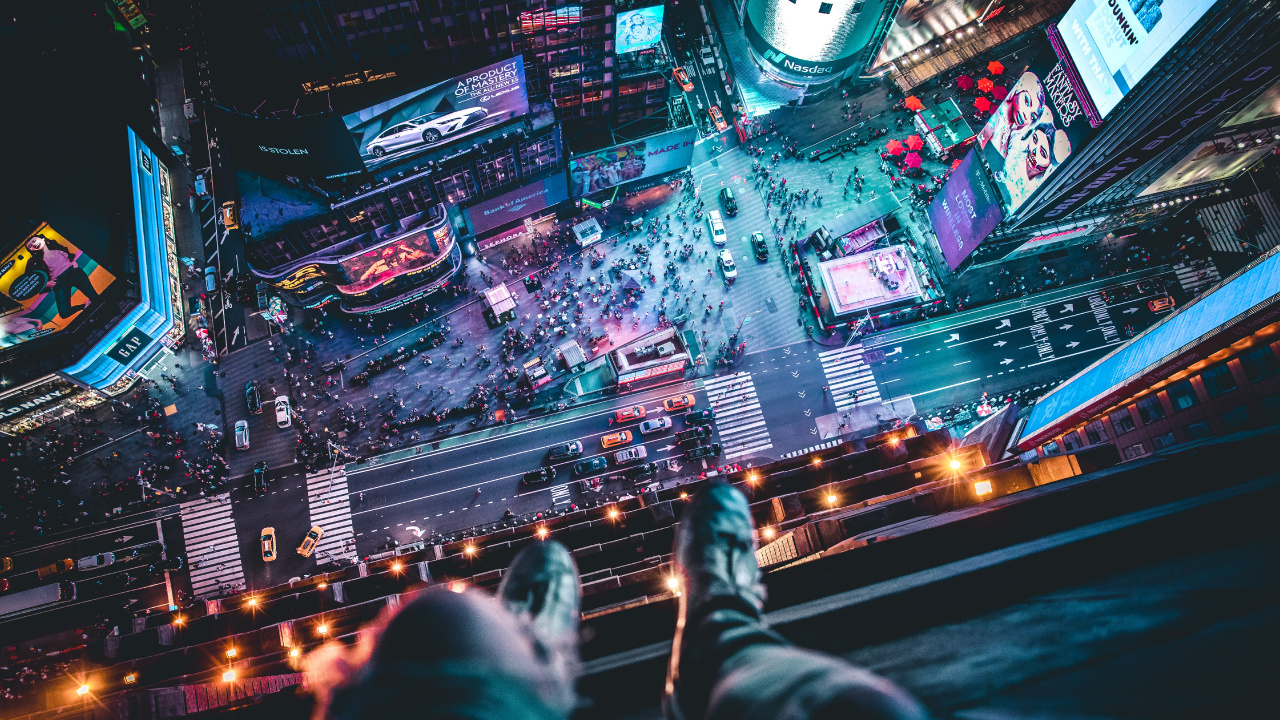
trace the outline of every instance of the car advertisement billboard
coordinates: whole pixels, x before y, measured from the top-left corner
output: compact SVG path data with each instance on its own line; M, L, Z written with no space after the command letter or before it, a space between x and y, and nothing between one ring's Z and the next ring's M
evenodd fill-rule
M1016 212L1062 164L1092 136L1094 129L1084 114L1082 104L1068 77L1065 66L1047 46L1031 62L979 134L978 143L1009 214Z
M989 0L905 0L896 15L874 64L880 66L909 53L979 18L986 8L990 6Z
M210 109L211 120L223 138L227 138L233 155L240 166L272 176L335 177L363 171L364 167L340 116L333 113L279 119L246 115L215 106Z
M1217 0L1078 0L1068 10L1059 24L1059 31L1068 52L1100 117L1105 118L1123 98L1214 4Z
M97 302L101 293L115 281L115 276L85 254L45 223L40 226L0 260L0 347L10 347L26 341L63 330L87 307Z
M664 4L621 12L617 16L615 39L615 51L619 55L652 47L658 44L661 39L665 8Z
M354 295L368 291L394 278L427 269L447 258L452 245L451 228L447 222L394 239L388 243L343 260L341 265L350 284L336 288L344 294Z
M578 198L630 182L663 174L687 167L691 164L697 133L697 129L691 126L629 143L615 146L572 158L568 162L570 193L573 197Z
M529 113L523 56L512 58L400 96L342 117L366 168L372 170L392 162L404 160Z
M479 234L527 217L532 214L560 203L568 197L564 174L556 174L549 178L532 183L472 206L467 211L473 234Z
M1259 144L1250 141L1243 149L1238 147L1233 139L1226 138L1204 142L1161 176L1138 196L1149 196L1211 182L1233 178L1265 156L1273 152L1276 146L1275 141Z
M984 170L976 157L976 152L970 151L950 176L939 195L929 204L928 213L940 247L950 269L954 271L998 225L1003 218L998 199Z

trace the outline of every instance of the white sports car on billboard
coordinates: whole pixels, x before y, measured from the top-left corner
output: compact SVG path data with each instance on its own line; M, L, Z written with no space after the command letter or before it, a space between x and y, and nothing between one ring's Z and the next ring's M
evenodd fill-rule
M486 118L488 113L485 108L475 107L447 113L441 112L426 114L392 126L383 131L368 144L366 152L376 157L381 157L388 153L399 151L420 144L433 144L448 136L457 134L464 129L478 124Z

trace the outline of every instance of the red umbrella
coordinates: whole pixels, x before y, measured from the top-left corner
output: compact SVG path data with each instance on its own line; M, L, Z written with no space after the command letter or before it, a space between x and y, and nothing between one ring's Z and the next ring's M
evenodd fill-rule
M974 102L975 107L984 112L991 110L991 101L984 97L978 97Z
M973 87L975 81L970 76L964 75L960 75L956 81L958 86L962 89L969 89Z
M888 152L893 155L897 155L903 152L904 148L901 142L895 139L888 142L886 147Z
M992 95L998 100L1003 100L1008 94L1008 89L1002 86L994 86L991 90Z
M995 75L999 75L1003 73L1005 68L1002 63L997 60L990 61L987 67L988 71Z
M911 152L906 155L903 162L908 166L914 168L919 168L922 163L922 159L916 152Z
M978 82L978 86L979 90L986 92L991 91L994 86L993 81L988 78L981 78Z
M958 158L952 161L951 168L953 170L959 167L962 162L962 159Z
M906 98L904 105L908 109L918 111L923 110L923 105L921 100L913 95Z
M905 142L907 148L913 151L923 148L924 142L920 136L914 134L909 136Z

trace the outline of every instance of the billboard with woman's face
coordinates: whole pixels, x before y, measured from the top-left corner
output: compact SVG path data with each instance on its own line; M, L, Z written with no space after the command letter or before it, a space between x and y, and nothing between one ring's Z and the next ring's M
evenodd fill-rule
M41 225L0 261L0 347L8 347L64 329L87 307L99 301L100 293L115 281L115 276L86 255L46 224Z

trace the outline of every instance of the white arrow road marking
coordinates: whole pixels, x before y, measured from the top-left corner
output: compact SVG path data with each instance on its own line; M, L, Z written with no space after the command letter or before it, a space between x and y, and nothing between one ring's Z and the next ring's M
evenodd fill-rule
M996 347L1001 347L1008 343L1007 342L1003 340L1001 340L994 343L992 344Z
M660 448L659 449L659 450L664 451L669 451L675 448L677 446L673 444L673 445L664 446Z
M794 371L790 374L794 377L792 378L798 378L799 374L800 374L798 370L796 371Z
M797 393L800 398L804 398L806 394L806 391L802 390L797 392Z
M1122 312L1125 314L1130 314L1138 312L1140 310L1137 308L1129 308L1125 310Z
M1000 322L995 328L998 329L1011 326L1011 319L1007 318L1003 318Z
M886 357L902 353L903 351L902 347L896 347L891 351L884 353L885 357Z
M812 411L811 409L807 409L803 411L806 417L810 417L812 415Z
M1078 341L1074 341L1067 344L1066 345L1067 348L1073 348L1080 344Z
M1063 330L1067 330L1073 327L1074 326L1068 323L1063 325L1058 329Z
M999 363L1002 365L1006 365L1011 364L1014 362L1012 359L1008 359L1006 358Z
M416 526L411 525L406 527L406 529L414 533L415 537L420 538L424 532Z
M788 347L786 349L785 347L783 354L786 355L790 355L792 352L792 348Z
M959 333L953 333L943 342L948 342L959 341L960 337Z
M810 428L810 433L814 435L818 434L818 430L815 426L814 428Z
M1073 303L1065 303L1062 312L1067 313L1073 312L1074 308Z
M115 540L116 543L123 543L127 542L135 536L125 535Z

